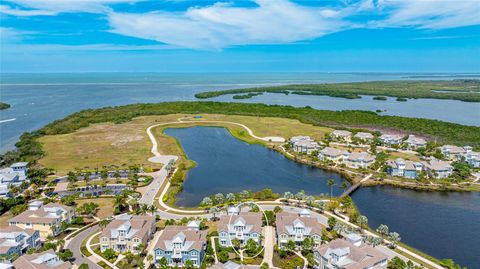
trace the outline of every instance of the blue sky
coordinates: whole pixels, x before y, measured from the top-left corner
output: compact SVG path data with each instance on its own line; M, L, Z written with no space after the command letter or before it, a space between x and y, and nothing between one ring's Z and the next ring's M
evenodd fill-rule
M129 0L11 0L0 2L1 72L141 72L145 71L168 72L217 72L276 71L299 72L308 71L331 72L480 72L480 0L323 0L313 1L277 0L207 1L167 0L153 1Z

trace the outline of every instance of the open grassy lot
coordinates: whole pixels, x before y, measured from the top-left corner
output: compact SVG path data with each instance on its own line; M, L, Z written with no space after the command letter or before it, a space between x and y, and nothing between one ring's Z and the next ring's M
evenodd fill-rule
M160 168L160 166L148 162L148 158L152 156L150 151L151 143L146 133L146 128L155 124L177 122L180 117L186 121L190 120L201 121L227 121L245 124L258 136L281 136L287 138L297 135L309 135L320 140L325 134L333 129L301 123L297 120L282 118L245 116L206 114L200 119L193 119L193 115L172 114L172 115L140 117L128 122L120 124L105 123L93 125L68 134L42 136L39 140L43 145L46 155L38 162L46 167L54 168L58 174L64 174L76 168L83 169L92 169L115 165L120 168L125 168L133 164L137 164L151 168ZM157 139L159 153L183 156L181 148L176 140L163 134L164 129L172 127L186 127L198 125L226 126L235 137L251 142L256 142L253 138L249 136L246 130L239 126L231 124L192 123L190 124L184 123L157 127L152 130ZM179 160L184 161L185 157Z
M114 198L90 198L88 199L82 199L76 200L77 206L77 207L83 205L83 204L92 202L98 204L99 206L99 210L97 213L97 217L101 218L102 219L109 217L113 215L114 202Z
M387 152L389 155L389 159L393 159L392 160L399 158L402 158L406 160L415 161L420 161L420 156L418 155L411 154L400 152Z
M9 212L8 212L4 213L4 214L0 216L0 228L3 228L8 227L8 220L13 217L11 213Z

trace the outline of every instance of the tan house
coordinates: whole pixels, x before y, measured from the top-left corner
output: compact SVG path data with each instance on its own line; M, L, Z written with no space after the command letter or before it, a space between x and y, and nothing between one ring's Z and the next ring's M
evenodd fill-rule
M34 201L29 204L28 210L27 210L12 218L8 222L10 226L15 226L25 230L32 229L39 232L41 240L45 240L49 235L56 236L61 232L61 223L63 222L70 223L75 216L74 209L71 207L56 203L51 203L44 206L42 201Z
M387 269L388 256L368 245L364 244L360 241L351 242L350 240L340 239L336 239L316 249L314 253L315 259L319 266L318 268L327 269Z
M14 268L23 269L71 269L72 267L71 263L64 262L58 257L54 251L50 249L50 250L41 253L37 253L29 255L24 255L20 257L16 260L13 263Z
M276 233L278 245L281 247L285 246L289 241L292 241L299 245L307 238L312 238L316 248L321 242L321 238L322 228L320 224L316 218L311 218L310 213L307 209L303 209L299 214L285 212L277 213L276 216Z
M453 172L453 168L450 164L449 162L440 160L433 159L428 161L422 162L424 169L430 177L438 179L445 178L447 178L451 176Z
M354 135L354 138L358 139L362 141L368 142L373 140L374 138L373 134L366 132L359 132Z
M334 130L331 134L330 133L331 137L341 140L350 141L352 133L350 131L342 130Z
M336 163L341 163L348 157L350 153L347 151L330 147L326 147L320 151L318 155L318 159L325 161L327 160L332 161Z
M108 224L103 230L100 236L100 249L102 252L110 248L120 253L129 251L133 253L138 253L140 244L146 247L148 242L152 237L156 229L154 216L144 215L133 216L128 214L124 215L120 215Z
M372 165L375 161L375 157L370 154L366 152L353 152L346 158L345 163L345 165L350 168L366 168Z

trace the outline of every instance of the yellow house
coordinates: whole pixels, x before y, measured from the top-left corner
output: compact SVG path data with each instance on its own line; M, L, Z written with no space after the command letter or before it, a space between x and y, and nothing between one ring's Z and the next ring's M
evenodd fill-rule
M44 205L42 201L34 201L29 204L29 209L12 218L8 221L9 225L18 227L22 229L32 229L38 231L42 240L45 240L49 235L56 236L61 232L61 223L63 222L70 223L74 216L74 211L71 207L55 203Z

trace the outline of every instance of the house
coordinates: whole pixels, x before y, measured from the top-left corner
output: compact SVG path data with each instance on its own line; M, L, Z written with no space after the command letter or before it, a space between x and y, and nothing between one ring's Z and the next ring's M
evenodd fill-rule
M10 257L11 258L15 256L20 256L25 253L31 248L35 249L39 248L41 244L40 239L39 232L32 229L22 229L15 226L9 226L0 230L0 257L8 257L3 261L11 261Z
M71 263L64 262L60 259L54 251L50 249L50 250L41 253L37 253L29 255L24 255L20 257L16 260L13 263L14 268L24 269L71 269L72 267Z
M445 145L441 147L440 146L440 150L446 159L451 160L461 160L463 156L466 152L465 148L460 147L452 145ZM467 149L470 149L470 147L467 147Z
M291 138L290 141L292 148L295 152L310 154L312 152L319 149L319 146L317 142L316 142L308 136L297 136Z
M299 246L301 245L305 238L312 238L314 242L316 248L321 242L322 227L316 218L312 218L309 211L307 209L303 209L299 214L285 212L277 213L276 216L276 233L278 245L283 248L289 241L293 241Z
M154 263L158 268L162 259L165 258L169 266L174 267L183 267L187 261L191 261L195 267L200 267L204 258L207 241L207 230L202 231L197 228L191 228L187 226L166 226L159 238L153 250L154 252Z
M347 158L350 153L347 151L329 147L325 147L325 148L320 151L319 150L318 158L321 160L325 161L327 160L332 161L336 163L341 163Z
M465 157L465 161L471 166L475 168L479 168L480 166L480 152L469 151L471 152L467 152L464 157Z
M321 246L314 251L314 256L316 261L319 265L318 268L325 269L387 269L388 256L376 249L368 245L362 244L362 240L358 241L358 237L354 236L351 236L346 239L337 239L332 241L327 244ZM356 240L352 242L349 240Z
M120 253L129 251L133 253L139 253L139 245L147 246L148 241L152 238L156 229L154 216L144 215L136 215L134 216L126 214L117 217L104 228L100 236L100 249L102 252L110 248Z
M27 168L28 162L19 162L13 164L6 168L0 169L0 197L5 197L9 196L9 190L12 185L18 187L27 180Z
M219 242L221 246L229 247L232 246L232 239L238 239L243 247L247 242L250 239L254 240L259 246L261 244L262 224L262 213L254 212L241 212L236 215L225 215L221 216L219 222L218 226Z
M44 205L42 201L37 200L31 202L27 210L12 218L8 222L10 226L15 226L24 229L32 229L39 232L41 240L45 240L50 235L57 236L61 231L61 223L63 222L70 223L74 217L75 213L72 207L66 206L61 204L55 203Z
M354 135L354 138L358 139L362 141L369 142L367 141L371 141L375 138L374 137L371 133L365 132L359 132Z
M345 165L350 168L366 168L372 165L375 161L375 157L370 154L366 152L351 152L353 153L349 154L345 161Z
M451 176L453 171L453 167L448 163L450 162L433 159L428 161L422 162L424 169L430 177L439 179L442 178L447 178Z
M238 264L232 261L228 261L224 263L219 263L212 265L214 266L209 267L209 269L237 269L248 268L248 267L244 265Z
M401 158L397 158L396 160L391 160L387 161L388 168L387 169L387 173L393 176L398 176L412 179L417 177L420 172L422 171L423 165L419 162L415 162L407 160L405 160Z
M415 136L413 135L409 135L407 139L404 141L407 145L408 149L413 150L417 149L421 147L426 147L427 142L423 139Z
M393 134L382 134L379 138L380 142L385 145L388 146L399 145L402 143L403 137L399 135Z
M351 138L352 133L350 131L342 130L335 130L330 134L331 136L332 137L341 140L349 141Z

